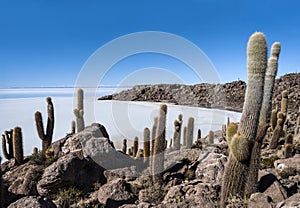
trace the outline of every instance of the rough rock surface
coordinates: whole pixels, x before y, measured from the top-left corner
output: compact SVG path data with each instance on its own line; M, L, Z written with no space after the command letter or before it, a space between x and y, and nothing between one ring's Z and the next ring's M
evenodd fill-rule
M56 208L56 206L52 201L45 198L33 196L26 196L9 205L8 208L22 208L20 207L27 208Z
M130 189L130 185L126 183L126 181L122 179L116 179L105 185L101 187L98 191L98 198L99 202L106 205L106 207L110 207L114 208L127 203L133 203L134 201L134 197L133 193L131 193Z
M103 174L104 169L98 165L92 160L89 160L83 157L81 153L77 152L78 153L71 153L64 156L60 158L55 162L46 168L42 177L38 182L37 187L38 193L42 196L47 196L55 194L59 192L62 188L70 186L74 186L79 187L83 189L97 182L105 182Z

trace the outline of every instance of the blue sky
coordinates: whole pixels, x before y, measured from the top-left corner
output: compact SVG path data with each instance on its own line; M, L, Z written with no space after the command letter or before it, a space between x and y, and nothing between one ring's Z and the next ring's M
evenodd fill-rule
M71 86L75 84L78 75L86 60L101 46L114 39L127 34L144 31L162 31L178 35L194 43L207 55L216 68L222 82L226 82L239 79L246 80L246 46L249 36L256 31L261 31L265 33L269 46L275 41L280 41L282 45L278 75L293 72L300 71L299 57L300 53L300 2L296 0L283 1L275 0L254 0L250 1L230 0L192 0L186 1L178 0L67 0L0 0L0 87L61 86ZM116 64L103 80L102 84L111 85L119 84L127 76L142 68L165 68L172 73L182 76L185 83L192 84L199 82L186 66L171 57L154 54L140 54L134 57L129 57ZM147 77L139 77L139 83L147 82ZM165 78L160 82L168 82L167 74Z

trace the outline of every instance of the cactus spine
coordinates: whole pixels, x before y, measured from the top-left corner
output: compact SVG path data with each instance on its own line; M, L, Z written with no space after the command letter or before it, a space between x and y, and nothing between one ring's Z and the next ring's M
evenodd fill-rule
M188 120L187 130L185 131L187 131L186 134L187 134L186 137L186 146L189 150L191 148L193 144L193 140L194 126L194 118L190 117Z
M133 157L136 157L137 155L139 143L138 142L138 137L135 137L134 140L132 149L133 153Z
M264 34L260 33L254 33L249 40L247 48L247 59L248 79L244 105L240 124L238 128L238 132L234 135L229 144L230 150L230 154L225 169L222 182L221 201L221 207L225 207L228 199L231 196L236 196L243 197L249 172L249 165L251 152L256 135L261 107L263 99L263 93L264 79L267 66L267 45Z
M123 139L122 153L123 152L125 155L127 152L127 139Z
M174 142L173 140L174 145L173 146L174 150L179 150L180 148L181 131L182 121L182 115L181 113L178 117L178 119L174 121L174 127L175 129L173 138Z
M24 157L23 152L23 148L22 133L22 129L19 127L15 127L13 131L13 149L15 161L16 164L18 165L23 163L23 159Z
M12 129L9 131L5 131L3 135L2 133L2 150L4 157L8 160L13 158L14 157L13 152L13 144L12 135L13 131ZM7 146L8 144L8 152L7 150ZM6 144L7 142L7 145Z
M144 144L143 142L144 148L144 153L143 151L144 159L144 163L148 165L149 165L150 149L150 132L149 128L145 128L143 134L144 132Z
M247 196L257 191L258 185L258 173L260 165L260 159L261 147L270 122L270 118L272 102L273 91L275 83L275 78L277 74L278 68L278 61L281 47L279 42L275 42L271 48L271 55L268 61L268 65L266 71L264 84L262 105L260 111L259 124L254 145L252 150L250 163L249 176L247 180L246 188L245 192Z
M285 139L285 146L284 144L285 149L284 153L284 157L287 158L293 157L293 135L289 133L289 135L288 133Z
M158 184L162 184L162 181L161 174L164 168L164 151L165 141L166 121L167 109L167 105L163 104L160 107L159 117L158 122L156 133L155 143L154 148L153 170L153 182Z
M78 89L77 92L77 108L74 109L74 114L76 118L76 123L77 133L82 131L85 127L84 119L83 114L84 116L84 104L83 106L84 93L82 89Z
M47 111L48 117L47 122L46 133L45 135L43 122L42 117L42 115L38 110L35 114L35 118L36 126L39 138L42 140L42 152L46 152L44 151L51 145L52 141L54 126L54 109L52 101L50 97L48 97L46 98L47 104Z

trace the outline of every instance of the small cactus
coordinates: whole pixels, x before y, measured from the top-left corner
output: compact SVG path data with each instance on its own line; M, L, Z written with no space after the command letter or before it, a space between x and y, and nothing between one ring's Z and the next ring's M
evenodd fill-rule
M144 153L143 151L144 159L144 163L148 165L149 165L150 149L150 130L147 128L145 128L144 131L144 144L143 142L144 148Z
M285 139L285 146L284 144L285 149L284 153L284 157L287 158L293 157L293 147L294 149L293 142L293 135L289 133L289 135L288 133Z
M191 148L193 144L193 140L194 126L194 118L190 117L188 120L188 123L186 133L186 146L189 150Z
M74 134L75 134L76 130L76 122L73 120L71 123L71 133Z
M209 131L208 136L208 143L210 144L214 144L214 132L213 131Z
M127 139L123 139L122 153L123 152L125 155L127 152Z
M39 148L35 147L34 146L32 155L37 155L38 153L38 149Z
M36 126L39 138L42 140L42 152L46 152L44 151L51 145L52 141L54 126L54 109L53 104L50 97L47 97L46 102L47 100L47 109L48 117L47 121L46 134L44 131L44 127L42 117L42 115L38 110L35 114L35 118Z
M287 116L288 108L288 93L285 89L282 93L281 106L281 112Z
M187 126L185 126L183 130L183 147L186 147L187 145Z
M153 169L153 179L154 183L159 184L163 183L162 182L162 176L161 174L164 168L164 159L165 141L166 121L167 109L167 105L163 104L160 106L160 110L158 122L156 134L154 149Z
M271 124L271 129L274 131L276 127L277 123L277 113L278 113L276 109L274 109L273 111L272 109L270 122Z
M23 163L24 154L23 153L23 148L22 133L22 129L19 127L15 127L13 131L13 144L14 154L15 162L18 166L19 165Z
M83 102L84 98L84 93L82 89L78 89L77 92L77 108L73 109L75 110L73 111L76 118L76 125L77 133L82 131L85 127L84 119L83 114L84 116L84 106Z
M4 157L8 160L13 158L14 157L13 152L13 141L12 139L13 129L9 130L11 131L5 131L3 135L2 133L2 150ZM8 152L7 149L7 145L5 144L8 144Z
M282 118L280 118L277 120L277 124L272 136L271 141L269 147L271 149L276 149L277 147L278 142L280 138L282 135L284 122ZM282 114L281 111L278 115Z
M174 129L173 144L174 142L173 146L174 151L175 150L179 150L180 148L181 131L182 121L182 115L181 113L178 117L178 119L174 121L174 125L175 131Z
M138 137L135 137L134 139L133 146L132 151L133 149L133 157L135 158L137 155L139 144L138 139L139 141Z
M197 140L201 140L201 129L198 129L197 134Z
M132 148L128 148L128 155L133 157L133 155Z

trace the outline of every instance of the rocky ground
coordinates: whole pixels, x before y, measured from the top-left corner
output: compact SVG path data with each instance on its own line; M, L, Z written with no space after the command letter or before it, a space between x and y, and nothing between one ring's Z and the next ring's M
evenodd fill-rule
M162 174L163 182L161 187L152 182L149 165L141 157L134 158L115 149L113 142L109 138L104 126L97 124L92 124L79 133L71 134L51 144L45 157L41 152L26 156L24 162L20 165L15 164L15 160L11 159L1 164L2 176L2 185L1 194L4 207L14 208L25 207L120 207L124 208L173 207L202 207L213 208L219 206L222 178L228 155L228 147L224 139L224 134L221 130L214 132L215 141L221 141L217 144L207 144L206 136L201 139L190 149L183 148L174 152L171 148L166 149L164 162L165 170ZM282 134L276 149L269 149L270 140L274 132L269 128L262 146L258 192L251 195L250 199L232 198L226 208L239 207L250 207L281 208L300 207L300 133L295 133L293 140L291 157L287 158L284 134ZM202 84L193 86L173 85L139 86L116 95L107 96L106 99L160 101L189 105L197 105L207 107L220 107L224 106L228 109L241 111L246 85L241 81L220 85L214 85ZM296 126L296 119L299 115L299 87L300 83L299 74L290 74L277 79L273 100L273 106L278 105L280 110L281 92L288 89L288 121L284 131L294 133ZM222 93L226 99L218 97Z
M166 150L165 161L165 170L163 174L163 187L158 187L153 183L149 174L149 167L139 158L133 158L116 150L113 146L113 142L103 137L102 128L99 124L93 124L80 133L68 135L64 138L55 142L51 146L52 153L44 159L38 154L27 156L23 164L16 166L13 159L2 164L3 194L4 205L9 208L30 207L113 207L131 208L166 207L205 207L209 208L218 207L220 197L221 183L228 152L226 142L210 145L204 145L200 148L186 149L174 151L170 148ZM268 207L272 208L291 207L300 207L300 133L294 139L294 157L284 159L283 145L279 145L277 149L271 150L267 149L268 137L263 146L261 168L259 175L259 192L252 194L249 200L232 198L228 207ZM222 135L219 130L215 135L216 139L221 139Z

